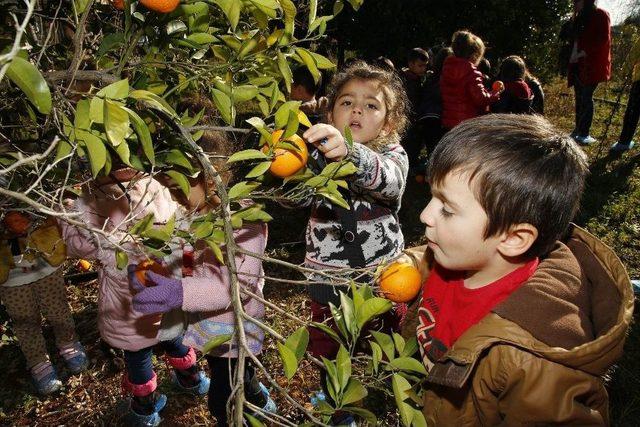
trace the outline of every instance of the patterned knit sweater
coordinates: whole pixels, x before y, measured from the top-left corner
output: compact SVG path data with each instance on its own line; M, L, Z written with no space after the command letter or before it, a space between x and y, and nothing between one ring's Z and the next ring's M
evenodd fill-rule
M356 216L358 240L361 244L366 267L374 267L382 261L398 254L404 249L404 240L397 215L400 208L408 171L408 156L400 144L386 144L377 152L360 143L355 143L346 159L354 163L358 172L346 178L349 184L351 207ZM311 198L305 201L304 206L313 206L306 232L306 249L305 266L320 270L350 267L350 262L345 250L345 237L341 221L336 214L336 207L322 198ZM311 284L309 288L311 298L317 302L324 304L332 303L339 305L338 292L341 288L327 284ZM309 279L316 281L326 280L323 276L310 275Z

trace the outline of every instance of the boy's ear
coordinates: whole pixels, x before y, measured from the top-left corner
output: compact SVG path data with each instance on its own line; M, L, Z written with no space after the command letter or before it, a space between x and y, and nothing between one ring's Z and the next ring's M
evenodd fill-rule
M512 226L508 231L504 233L503 237L500 242L497 249L504 257L517 257L527 252L536 240L538 236L538 231L536 227L527 223L520 223Z
M327 111L327 119L329 124L332 124L333 122L333 120L332 111Z

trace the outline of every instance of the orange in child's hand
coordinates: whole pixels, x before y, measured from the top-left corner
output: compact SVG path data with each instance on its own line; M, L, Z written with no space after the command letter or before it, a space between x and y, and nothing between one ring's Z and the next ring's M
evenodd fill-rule
M387 267L380 277L379 282L380 289L386 298L394 302L401 303L413 300L418 294L421 288L421 275L418 269L409 263L395 262Z
M77 264L77 266L80 270L85 271L91 270L90 269L92 265L91 262L85 259L80 259Z
M274 148L273 152L274 158L269 169L272 174L278 177L283 178L293 175L299 171L307 164L308 156L308 149L303 139L295 134L285 139L284 141L294 144L299 150L288 147L284 147L280 148L281 143L280 139L284 132L283 130L273 131L271 144ZM261 149L264 153L268 152L270 146L266 145Z
M3 222L9 231L17 235L25 235L31 225L31 221L29 217L17 211L9 211L4 217Z
M140 3L149 9L156 12L161 13L168 13L174 11L180 3L180 0L140 0Z
M136 270L135 272L137 280L144 286L153 286L152 283L147 282L146 277L147 271L151 271L155 273L166 277L171 276L169 272L164 266L153 260L146 260L141 262L136 266Z
M499 80L496 80L492 85L492 90L496 92L500 92L503 91L505 87L503 82Z

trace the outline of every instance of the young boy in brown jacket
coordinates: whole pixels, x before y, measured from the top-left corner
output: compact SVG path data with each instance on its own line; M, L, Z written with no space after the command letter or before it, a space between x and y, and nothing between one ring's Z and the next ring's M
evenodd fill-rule
M586 156L569 136L559 133L542 117L495 114L465 121L444 136L430 159L428 177L433 197L420 216L426 227L427 246L410 250L426 277L415 321L405 323L418 337L424 363L429 372L424 393L424 413L429 426L539 425L556 424L609 425L608 398L602 377L620 356L633 311L633 295L627 273L616 255L598 239L570 223L578 208L587 170Z

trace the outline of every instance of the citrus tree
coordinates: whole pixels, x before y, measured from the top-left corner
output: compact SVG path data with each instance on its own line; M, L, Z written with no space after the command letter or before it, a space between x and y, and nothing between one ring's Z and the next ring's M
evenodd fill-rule
M242 298L248 294L288 317L296 317L238 285L234 254L245 251L233 241L233 231L247 222L271 220L263 205L267 199L294 204L307 197L320 197L349 208L340 191L355 166L345 161L314 168L305 167L310 154L297 132L311 124L297 102L288 100L294 66L306 66L315 79L336 65L328 58L315 52L332 20L346 5L340 0L319 9L317 0L296 3L291 0L27 0L10 2L4 16L6 22L0 64L0 201L5 219L9 211L27 214L37 222L52 217L86 229L90 234L111 241L119 268L127 266L132 249L161 259L176 241L204 241L230 272L240 356L230 408L236 424L261 424L260 419L247 414L261 411L245 401L242 387L244 359L251 358L274 388L313 423L324 424L336 410L347 410L375 424L375 416L359 403L373 387L395 398L404 425L425 425L419 407L419 383L426 372L413 356L417 349L415 339L405 341L399 334L363 336L367 322L392 308L389 300L376 296L370 287L331 272L320 272L328 280L345 285L340 307L331 307L339 332L316 323L342 345L336 360L312 360L327 372L327 388L333 401L311 410L293 399L248 350L242 325L249 320L276 338L286 377L292 378L306 352L309 324L299 319L301 327L288 338L243 311ZM123 166L154 176L188 196L195 181L204 184L206 196L221 199L217 209L203 216L193 212L155 227L153 215L138 219L132 214L119 225L128 229L126 237L83 223L64 201L82 191L84 185ZM207 152L199 140L213 130L239 147L228 156ZM227 188L223 174L231 166L243 176ZM248 254L305 273L313 271L266 256ZM279 415L261 414L265 418L285 426L292 423ZM194 111L192 99L206 99L208 107ZM233 338L225 335L207 344L209 349ZM350 7L357 9L363 0L349 0ZM253 204L240 203L249 198Z

